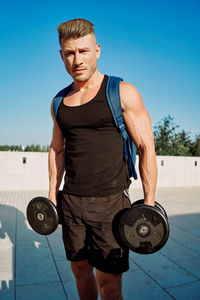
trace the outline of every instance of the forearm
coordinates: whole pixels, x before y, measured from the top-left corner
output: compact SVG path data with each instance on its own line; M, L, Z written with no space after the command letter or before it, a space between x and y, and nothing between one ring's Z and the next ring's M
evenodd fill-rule
M52 147L50 147L49 152L48 163L49 161L49 193L48 198L54 202L55 202L57 193L59 189L62 179L64 171L64 148L57 150Z
M156 188L157 178L157 167L156 156L154 148L154 146L149 147L149 148L145 147L141 149L138 150L139 154L139 167L140 175L142 182L144 194L145 204L152 205L154 205Z

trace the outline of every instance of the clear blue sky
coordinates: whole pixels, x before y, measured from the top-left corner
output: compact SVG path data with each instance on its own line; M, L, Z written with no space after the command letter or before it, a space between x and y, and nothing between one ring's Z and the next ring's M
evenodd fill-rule
M12 144L25 145L34 143L44 145L49 144L51 139L52 123L50 115L50 104L52 99L57 92L72 81L67 73L59 56L59 46L57 34L57 28L60 23L72 18L86 18L94 23L97 41L101 45L102 53L98 63L99 71L105 74L120 76L137 87L150 114L153 125L169 114L173 117L180 128L191 132L192 137L200 133L200 0L180 0L156 1L152 0L132 1L103 1L66 1L58 0L12 1L1 1L0 8L0 37L1 41L0 54L0 98L1 104L0 127L0 144Z

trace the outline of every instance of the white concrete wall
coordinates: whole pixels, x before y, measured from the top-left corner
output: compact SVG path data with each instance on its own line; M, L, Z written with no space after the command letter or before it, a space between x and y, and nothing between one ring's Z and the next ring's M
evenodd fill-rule
M48 153L26 152L0 152L0 190L48 190ZM184 157L162 156L157 156L158 174L158 187L179 186L200 186L200 157ZM133 187L142 187L140 178L132 183ZM136 162L136 168L139 177L138 166L138 156ZM23 158L26 158L26 163L23 163ZM163 166L160 164L163 160ZM195 166L195 162L197 162L197 166Z
M27 152L0 152L0 190L44 190L48 189L48 157L47 153ZM26 158L26 163L23 163L23 158Z

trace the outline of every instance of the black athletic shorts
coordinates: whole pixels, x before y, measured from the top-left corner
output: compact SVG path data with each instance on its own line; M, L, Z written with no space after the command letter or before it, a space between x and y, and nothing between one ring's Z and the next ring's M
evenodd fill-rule
M61 194L61 203L63 214L63 219L62 230L64 246L65 246L66 256L68 260L77 262L88 259L89 263L97 269L103 272L110 273L121 273L127 271L129 268L128 248L123 247L119 240L115 239L113 232L117 225L115 223L117 220L116 215L125 208L129 208L131 204L128 196L123 192L113 195L101 197L84 197L67 194L63 192Z

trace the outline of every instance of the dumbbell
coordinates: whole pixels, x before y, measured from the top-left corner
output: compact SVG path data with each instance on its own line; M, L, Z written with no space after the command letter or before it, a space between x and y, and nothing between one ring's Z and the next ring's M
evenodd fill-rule
M169 227L166 210L157 202L155 202L155 206L144 205L144 200L138 200L131 205L131 208L120 211L115 217L113 221L113 232L116 239L121 246L128 248L136 253L145 254L151 254L161 249L167 242L169 235ZM45 235L51 234L55 231L59 224L62 224L62 218L63 218L61 206L61 192L59 192L57 199L57 207L49 200L44 197L37 197L31 200L27 207L27 218L29 223L33 230L40 234Z
M131 206L131 208L123 210L118 221L118 240L123 246L128 248L137 253L144 254L149 254L154 253L160 250L166 243L168 239L170 230L166 210L157 202L155 202L155 206L144 205L144 199L134 202Z
M61 203L61 192L59 192L57 196L57 208L53 203L53 202L48 199L44 197L37 197L32 199L29 203L27 207L26 213L28 221L33 230L40 234L45 235L51 234L52 233L57 229L58 225L62 223L62 218L63 218L62 214Z

